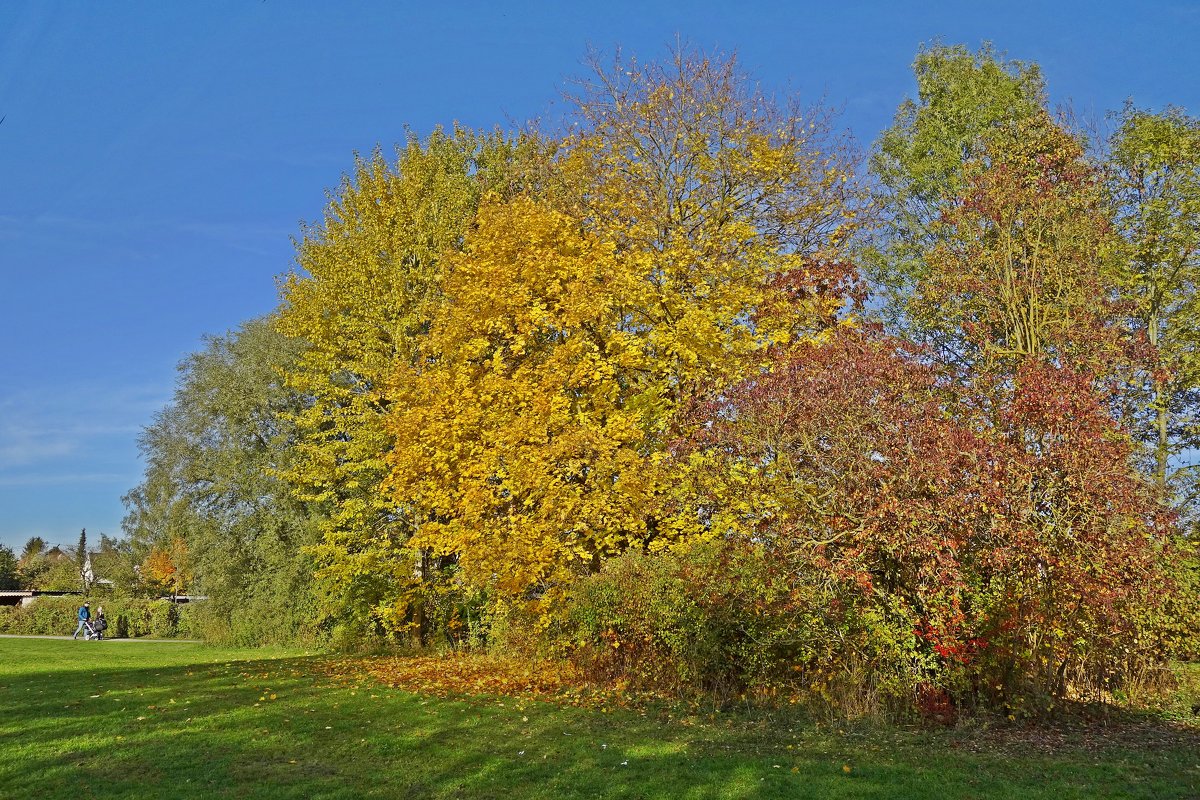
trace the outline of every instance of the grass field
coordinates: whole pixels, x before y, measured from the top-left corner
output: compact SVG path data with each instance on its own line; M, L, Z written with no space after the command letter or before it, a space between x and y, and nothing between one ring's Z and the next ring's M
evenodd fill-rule
M1023 729L931 731L873 726L828 727L796 720L705 717L663 720L651 712L566 708L519 698L438 699L380 686L344 684L327 677L324 658L297 653L225 650L190 644L0 639L0 799L171 798L776 798L1200 798L1200 730L1159 718L1125 719L1120 725L1032 731Z

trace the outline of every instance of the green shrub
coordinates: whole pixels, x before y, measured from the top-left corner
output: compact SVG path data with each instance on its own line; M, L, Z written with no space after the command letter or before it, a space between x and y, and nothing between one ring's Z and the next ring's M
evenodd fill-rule
M177 605L166 600L158 600L123 598L105 598L102 603L92 602L93 614L103 607L109 624L107 635L116 638L189 638L193 631L191 620L195 612L191 607ZM22 606L0 607L0 633L36 635L71 635L77 626L77 610L82 601L77 597L38 597L31 603Z
M1166 596L1166 603L1157 608L1164 619L1158 621L1156 628L1165 639L1169 655L1175 659L1200 662L1200 552L1193 540L1189 540L1186 547L1181 549L1180 558L1169 566L1169 573L1179 590Z
M215 644L243 647L294 645L317 647L326 643L332 623L319 601L310 569L306 571L299 565L292 565L292 573L271 575L260 580L235 580L238 576L222 574L220 581L211 577L201 588L210 598L200 603L179 606L188 619L181 618L179 624L188 628L196 637Z
M599 573L582 580L574 593L557 636L569 659L597 680L620 681L636 688L708 696L721 703L748 696L801 698L810 705L854 716L875 713L887 707L907 708L923 676L916 660L912 625L905 618L856 604L853 595L818 575L791 575L770 560L761 548L718 541L653 555L631 552L609 561Z
M72 635L77 625L77 611L80 601L76 598L60 598L42 597L27 605L0 608L0 632L11 634Z

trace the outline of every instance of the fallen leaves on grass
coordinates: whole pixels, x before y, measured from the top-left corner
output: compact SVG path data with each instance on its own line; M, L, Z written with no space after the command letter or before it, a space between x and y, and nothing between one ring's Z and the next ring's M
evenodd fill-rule
M639 707L655 696L630 693L620 686L600 686L587 682L567 665L559 664L521 662L492 656L471 654L450 654L442 656L391 657L369 659L345 658L326 662L326 673L340 683L357 686L365 682L381 684L439 698L484 695L523 698L589 708L603 708L608 706Z

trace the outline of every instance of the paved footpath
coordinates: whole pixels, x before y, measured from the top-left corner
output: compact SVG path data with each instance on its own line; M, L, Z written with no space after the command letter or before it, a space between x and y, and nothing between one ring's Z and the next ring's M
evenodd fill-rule
M188 643L197 644L202 643L202 640L190 639L162 639L144 638L106 638L99 641L110 642L138 642L161 643ZM72 636L28 635L0 634L0 638L33 639L68 640L72 640ZM75 641L93 641L80 638Z

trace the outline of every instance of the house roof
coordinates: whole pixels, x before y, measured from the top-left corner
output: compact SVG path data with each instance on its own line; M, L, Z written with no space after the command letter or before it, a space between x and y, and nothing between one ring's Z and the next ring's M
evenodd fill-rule
M38 590L0 590L0 597L20 597L43 596L63 596L82 595L82 592L75 590Z

